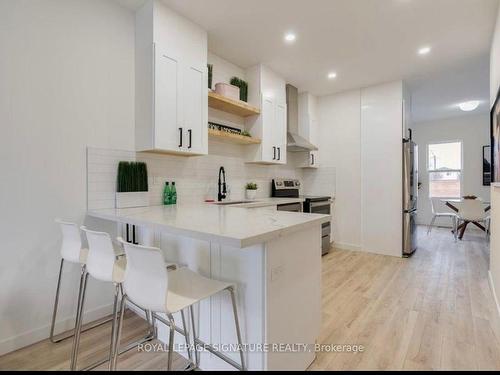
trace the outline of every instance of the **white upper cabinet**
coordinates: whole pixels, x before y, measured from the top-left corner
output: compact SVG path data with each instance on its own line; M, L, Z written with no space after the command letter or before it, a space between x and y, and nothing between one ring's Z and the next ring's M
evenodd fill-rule
M309 93L303 93L299 95L299 134L313 144L317 146L319 143L319 132L317 114L317 98ZM305 168L318 168L320 164L319 161L319 150L317 151L310 151L297 153L298 167Z
M262 140L261 144L248 147L248 162L268 164L286 164L287 158L286 143L287 145L287 117L286 94L286 85L285 80L263 65L258 65L251 68L246 71L246 76L248 83L248 103L253 106L261 108L261 114L257 116L253 116L246 118L245 122L246 128L252 136Z
M202 155L208 153L208 138L207 119L208 115L207 80L207 34L203 29L175 13L158 1L150 0L136 14L136 150L141 151L151 151L190 155Z

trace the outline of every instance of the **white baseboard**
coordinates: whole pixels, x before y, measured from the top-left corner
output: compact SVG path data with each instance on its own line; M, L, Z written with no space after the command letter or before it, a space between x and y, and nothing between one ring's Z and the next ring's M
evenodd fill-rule
M20 334L0 341L0 356L46 339L50 336L50 322L48 325L29 331ZM106 305L84 312L84 322L93 321L104 317L112 313L112 305ZM63 319L56 322L55 333L60 333L74 328L75 321L75 317L70 317Z
M497 310L497 312L499 315L500 317L500 306L499 301L497 297L496 291L494 285L491 272L490 273L490 269L488 272L488 279L489 283L494 299Z
M332 247L342 250L361 251L361 246L357 245L350 244L337 242L333 242L332 245Z

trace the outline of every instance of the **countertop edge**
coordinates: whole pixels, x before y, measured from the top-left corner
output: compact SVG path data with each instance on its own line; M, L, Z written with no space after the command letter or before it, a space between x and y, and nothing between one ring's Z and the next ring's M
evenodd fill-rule
M272 240L290 232L295 232L301 228L306 228L322 224L331 220L331 215L321 215L317 214L317 217L304 223L300 223L277 229L266 233L244 238L240 238L228 237L223 235L207 233L194 230L178 228L173 226L158 224L126 216L121 217L107 214L98 210L88 210L87 215L94 218L135 225L148 227L152 229L156 229L170 233L206 241L216 242L228 246L238 248L244 248L263 243Z

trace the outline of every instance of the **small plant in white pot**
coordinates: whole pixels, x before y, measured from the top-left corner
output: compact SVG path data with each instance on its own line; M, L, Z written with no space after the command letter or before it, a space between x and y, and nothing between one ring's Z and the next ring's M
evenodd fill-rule
M258 187L256 183L252 182L246 184L246 198L250 200L254 200L256 197L257 189Z
M146 164L142 162L129 162L121 161L118 166L116 202L116 208L120 208L141 207L149 205L148 184L148 177Z

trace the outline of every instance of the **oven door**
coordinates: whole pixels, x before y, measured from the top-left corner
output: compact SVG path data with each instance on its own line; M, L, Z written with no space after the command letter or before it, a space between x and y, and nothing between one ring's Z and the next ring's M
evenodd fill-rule
M312 202L310 204L310 213L323 214L330 215L331 209L331 202L329 199L328 201Z
M309 209L310 213L330 215L331 211L331 200L326 200L328 201L310 202ZM331 239L330 233L331 233L331 222L327 222L322 224L322 256L328 253L330 249Z

